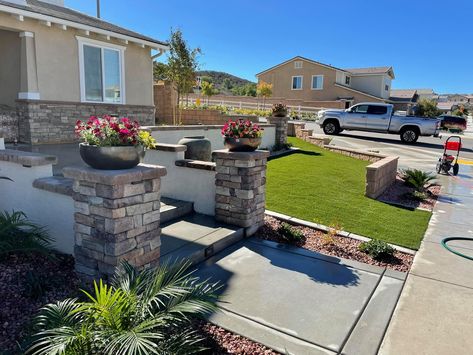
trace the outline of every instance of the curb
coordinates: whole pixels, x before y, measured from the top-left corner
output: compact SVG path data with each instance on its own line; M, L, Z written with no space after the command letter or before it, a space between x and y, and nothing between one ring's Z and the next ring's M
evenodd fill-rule
M272 217L282 220L290 224L303 226L311 228L325 232L329 232L330 228L324 225L307 221L269 210L265 210L265 214ZM342 237L351 238L360 241L367 242L373 239L371 238L355 234L350 232L344 231L340 231L337 235ZM398 251L407 254L411 255L415 255L417 251L415 250L396 245L395 244L387 243L392 247Z

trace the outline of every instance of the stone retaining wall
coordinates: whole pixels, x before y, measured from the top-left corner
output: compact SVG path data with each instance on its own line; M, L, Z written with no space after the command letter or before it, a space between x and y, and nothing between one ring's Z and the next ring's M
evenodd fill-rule
M368 152L359 150L340 147L339 147L332 145L325 145L324 148L337 153L351 157L361 160L369 161L373 163L383 159L387 157L384 155L372 152Z
M17 110L19 125L19 141L32 144L57 143L71 143L77 141L74 132L74 127L77 120L86 120L91 116L101 116L107 114L122 117L128 117L139 122L145 126L154 124L154 107L150 106L122 105L63 102L28 100L17 100Z
M176 117L180 124L185 125L222 125L229 120L235 120L240 119L249 120L253 122L258 122L258 117L249 115L227 115L218 110L210 109L182 109L180 114L178 110L176 113ZM170 117L158 117L157 119L159 124L173 124L172 114Z
M16 139L18 139L18 118L16 108L4 105L0 105L0 138L4 138L5 142L12 142Z
M398 161L398 157L394 156L388 156L366 167L366 187L365 194L367 197L375 199L379 197L391 184L395 182L397 173Z

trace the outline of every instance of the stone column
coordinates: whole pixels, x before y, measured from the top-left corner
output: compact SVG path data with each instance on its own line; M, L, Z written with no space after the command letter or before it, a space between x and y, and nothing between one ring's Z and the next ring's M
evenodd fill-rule
M123 259L138 267L147 266L155 266L159 263L160 251L160 178L166 174L166 168L157 166L141 164L133 169L121 170L98 170L88 167L67 167L63 169L64 176L73 179L75 215L75 246L74 253L76 264L76 271L83 276L91 278L104 277L113 274L115 268Z
M268 151L242 152L230 152L227 150L220 150L212 152L216 163L216 203L215 216L216 220L245 228L245 235L249 236L255 233L264 223L266 170Z
M269 123L272 124L276 125L276 138L275 143L281 145L287 144L288 121L288 117L272 117L272 116L267 118Z
M40 98L38 82L36 56L34 32L20 32L21 43L20 66L20 91L18 95L18 99L28 99L39 100Z

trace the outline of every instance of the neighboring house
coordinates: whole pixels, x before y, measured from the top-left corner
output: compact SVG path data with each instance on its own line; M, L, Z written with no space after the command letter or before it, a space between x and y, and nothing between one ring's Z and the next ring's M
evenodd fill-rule
M154 116L152 61L151 50L157 50L159 55L167 49L167 44L98 19L64 7L63 0L0 0L0 107L8 106L16 115L18 140L30 143L49 143L70 142L74 140L73 128L77 119L87 119L90 115L115 114L137 119L143 124L154 124Z
M416 89L391 89L390 103L393 103L395 110L401 110L406 111L410 109L418 101L419 97Z
M436 95L433 89L428 88L425 88L421 89L412 89L417 91L416 92L419 100L422 99L426 99L431 100L435 99Z
M298 56L257 74L258 82L266 82L273 85L273 96L288 99L293 99L309 101L344 101L346 107L358 102L368 101L381 102L389 102L391 82L395 77L392 67L378 67L343 69L335 67L302 57Z

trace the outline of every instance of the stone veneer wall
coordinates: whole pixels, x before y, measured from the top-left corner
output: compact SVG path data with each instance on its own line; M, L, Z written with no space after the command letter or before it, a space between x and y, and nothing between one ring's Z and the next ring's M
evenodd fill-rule
M283 145L287 144L288 128L288 117L272 117L272 116L267 118L267 119L270 124L274 124L276 127L276 132L275 141L276 145Z
M18 119L17 115L16 108L4 105L0 105L0 137L4 138L6 142L12 142L16 139L18 139Z
M150 106L122 105L61 102L26 100L17 100L17 110L19 125L19 141L32 144L53 143L71 143L77 141L74 132L74 127L77 120L86 120L91 116L100 116L105 114L116 115L120 117L128 117L139 122L145 126L150 125L154 125L154 107Z
M64 176L73 179L73 195L75 211L74 218L75 243L74 254L76 262L76 271L86 277L94 278L112 275L121 260L126 260L136 267L149 266L156 266L159 262L161 241L160 236L160 178L166 174L166 169L158 166L141 164L135 168L123 170L98 170L87 167L67 167L63 169Z
M396 156L388 156L366 167L366 185L365 194L367 197L375 199L379 197L391 184L395 182L397 174L398 160L399 158Z
M269 155L269 151L241 152L230 152L227 150L220 150L212 152L216 163L216 193L215 197L216 201L215 216L216 220L245 228L245 235L249 236L255 233L264 223L265 203L265 192L267 159Z
M258 122L258 117L249 115L227 115L217 110L211 109L182 109L181 111L180 124L185 125L222 125L230 119L234 120L239 119L249 120L253 122ZM162 118L161 117L157 118L159 124L173 124L172 115L170 117ZM179 121L179 112L176 112L177 118Z

